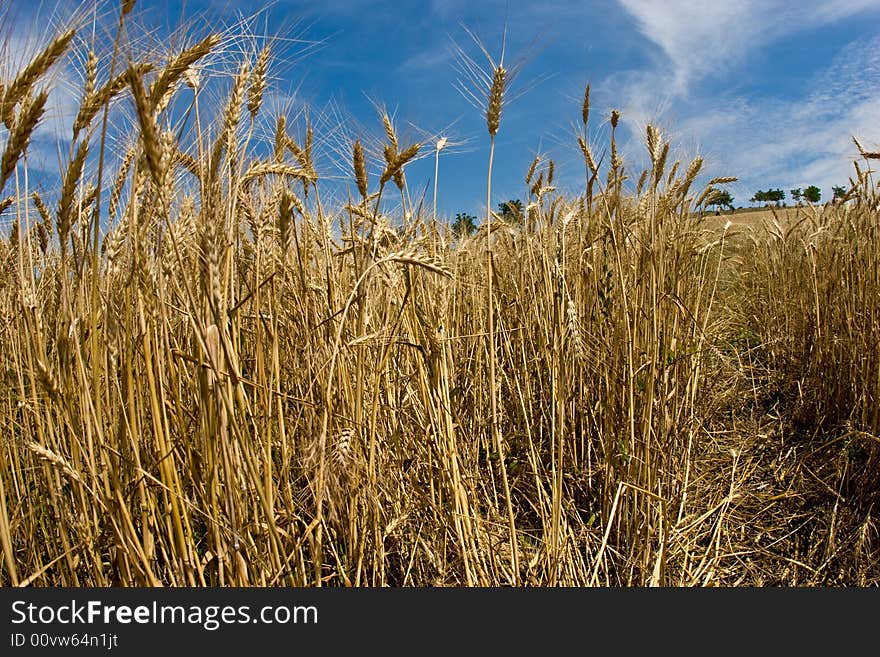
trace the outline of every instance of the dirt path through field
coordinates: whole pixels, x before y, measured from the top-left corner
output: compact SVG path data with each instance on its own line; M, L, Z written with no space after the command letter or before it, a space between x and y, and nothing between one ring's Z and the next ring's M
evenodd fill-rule
M722 271L721 313L728 313L732 333L726 343L719 343L718 379L710 396L719 405L702 432L702 443L693 465L694 485L688 494L701 502L689 505L690 515L678 524L700 534L692 562L681 568L693 578L686 585L868 585L872 580L870 546L876 531L872 508L865 508L857 489L861 471L869 472L859 435L840 427L827 427L807 409L801 385L776 373L755 336L735 335L737 325L744 328L748 307L739 286L745 252L740 252L734 241ZM733 234L756 230L776 219L785 227L806 217L810 207L770 212L747 212L706 217L706 227L721 232L729 219Z

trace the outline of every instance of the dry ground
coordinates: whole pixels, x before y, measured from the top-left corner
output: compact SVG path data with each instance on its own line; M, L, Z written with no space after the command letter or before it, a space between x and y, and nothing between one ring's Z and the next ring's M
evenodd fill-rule
M704 215L703 224L708 228L721 230L727 221L731 221L731 229L759 229L776 220L782 223L790 223L804 217L815 216L825 211L825 205L810 206L779 208L747 208L733 212L725 211L718 215L711 212Z

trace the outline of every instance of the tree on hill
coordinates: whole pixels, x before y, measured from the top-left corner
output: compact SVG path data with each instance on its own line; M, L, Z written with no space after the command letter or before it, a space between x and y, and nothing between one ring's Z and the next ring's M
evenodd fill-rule
M457 213L452 226L453 233L458 237L464 237L472 235L477 230L476 217L466 213Z
M804 195L805 199L811 203L818 203L821 199L821 191L816 185L811 185L804 190Z
M715 206L717 210L721 208L728 208L734 210L733 201L734 200L729 191L725 190L715 189L709 193L707 205Z
M778 206L785 198L785 192L780 189L769 189L766 191L759 191L755 193L750 202L766 203L775 202Z

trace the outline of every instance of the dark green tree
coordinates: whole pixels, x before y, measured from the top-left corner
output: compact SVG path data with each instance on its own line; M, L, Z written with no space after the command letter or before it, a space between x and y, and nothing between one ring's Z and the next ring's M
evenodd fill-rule
M803 192L801 188L796 188L789 190L793 200L798 203L802 200L803 196Z
M734 197L732 197L729 191L717 189L712 193L710 193L708 205L717 207L715 209L728 208L732 210L734 208L733 203Z
M804 198L808 201L812 203L818 203L821 199L821 191L816 185L811 185L804 190Z
M458 237L463 237L472 235L477 229L476 216L465 213L457 213L452 226L453 233Z
M844 186L832 186L833 196L833 202L842 201L846 197L847 191Z
M522 222L523 214L523 203L518 199L512 199L498 204L498 213L501 218L506 221L516 223Z
M767 203L775 202L778 207L785 198L785 192L780 189L769 189L765 191L760 190L750 199L752 202Z

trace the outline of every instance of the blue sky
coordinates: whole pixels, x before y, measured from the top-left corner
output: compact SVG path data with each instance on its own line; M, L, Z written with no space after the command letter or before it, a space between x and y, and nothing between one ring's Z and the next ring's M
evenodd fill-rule
M574 137L585 83L592 86L590 139L599 154L607 145L610 109L621 110L623 154L635 179L645 161L644 132L647 121L656 124L672 142L674 156L685 161L698 154L706 158L706 175L734 175L741 181L730 186L736 205L746 205L756 189L819 186L827 200L834 184L844 184L852 171L853 135L874 151L880 142L880 0L754 0L699 2L691 0L568 0L521 2L486 0L430 0L421 2L278 0L271 6L249 0L138 0L137 20L161 37L185 21L186 33L171 37L187 43L225 25L232 34L243 17L254 16L248 30L277 37L270 109L297 112L306 108L321 130L321 173L342 181L348 176L347 141L353 138L380 139L383 130L375 105L383 103L406 138L443 134L461 145L441 154L439 211L449 217L462 210L480 215L485 202L485 176L488 142L484 118L456 89L455 43L477 60L481 55L463 27L478 35L493 56L498 57L506 18L508 32L505 62L523 64L511 93L524 92L505 108L497 141L493 202L525 195L523 176L536 153L555 159L561 189L581 190L584 166ZM59 11L55 3L45 1L35 15L11 11L16 37L7 40L7 51L16 53L15 38L36 42ZM430 204L434 164L431 156L406 169L412 195L425 191ZM76 98L57 91L55 118L59 123ZM58 153L50 141L51 120L34 144L45 153ZM62 9L82 4L60 0ZM113 3L99 5L109 13Z

